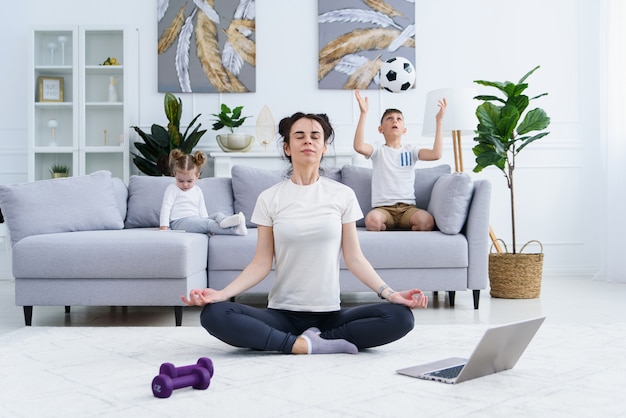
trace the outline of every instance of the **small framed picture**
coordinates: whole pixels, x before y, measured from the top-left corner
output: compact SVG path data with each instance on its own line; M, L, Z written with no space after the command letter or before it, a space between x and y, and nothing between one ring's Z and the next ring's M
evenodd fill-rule
M40 76L38 80L39 88L39 102L64 102L64 79L60 77Z

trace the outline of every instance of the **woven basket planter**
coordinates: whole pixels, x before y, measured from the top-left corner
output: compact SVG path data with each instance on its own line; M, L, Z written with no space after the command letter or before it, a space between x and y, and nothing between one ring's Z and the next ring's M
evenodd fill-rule
M490 252L489 257L489 275L491 291L490 296L498 298L521 299L527 299L538 298L540 295L542 275L543 257L543 246L539 241L533 240L526 243L517 254L509 253L504 243L500 240L504 246L506 252L502 253L496 253ZM541 251L540 253L523 253L524 249L532 242L539 244Z

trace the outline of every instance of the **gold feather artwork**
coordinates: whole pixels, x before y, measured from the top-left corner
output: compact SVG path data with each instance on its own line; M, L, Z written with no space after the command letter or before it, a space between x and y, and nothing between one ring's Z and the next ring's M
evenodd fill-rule
M158 44L158 86L160 92L245 92L256 91L256 21L255 0L218 1L214 0L157 0L157 10L159 35Z
M415 63L415 2L403 0L363 0L361 6L356 6L354 2L343 2L339 0L318 0L319 51L318 56L318 86L322 89L379 89L379 71L383 62L393 57L401 56Z
M259 141L263 147L264 151L267 151L268 144L271 144L275 137L276 133L276 128L275 121L269 108L266 104L261 110L259 114L256 119L256 137Z

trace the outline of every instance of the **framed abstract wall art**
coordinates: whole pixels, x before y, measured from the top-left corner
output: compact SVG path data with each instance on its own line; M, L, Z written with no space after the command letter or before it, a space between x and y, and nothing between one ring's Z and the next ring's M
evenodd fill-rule
M415 0L318 0L318 24L319 30L318 85L319 89L379 89L379 70L384 61L394 57L403 57L415 65Z
M158 91L177 93L255 92L256 88L256 41L255 0L157 0L158 34Z

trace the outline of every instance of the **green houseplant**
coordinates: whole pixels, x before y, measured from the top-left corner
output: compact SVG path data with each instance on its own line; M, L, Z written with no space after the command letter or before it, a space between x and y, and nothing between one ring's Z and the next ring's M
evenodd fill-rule
M476 79L475 83L485 86L497 88L505 95L505 99L491 95L480 95L474 98L484 102L477 108L476 113L479 123L474 140L479 143L472 148L476 158L476 166L473 171L478 172L489 166L495 166L504 173L510 193L512 237L512 252L516 253L515 209L514 201L514 180L515 158L526 146L535 141L546 136L549 132L542 131L550 124L550 119L544 110L540 108L533 109L525 113L530 101L549 94L545 93L530 98L523 93L529 85L524 81L540 67L537 66L522 77L517 84L508 81L504 82L495 82Z
M528 243L517 254L515 220L514 175L517 155L530 144L546 136L548 132L544 131L550 123L550 119L543 109L537 108L527 111L530 101L548 94L543 93L531 98L522 93L529 87L525 80L540 67L537 66L522 77L517 83L476 80L475 83L483 86L496 88L504 94L504 98L492 95L479 95L474 98L483 101L475 111L478 119L477 136L473 139L478 143L472 148L476 158L476 165L473 171L477 173L490 166L495 166L504 173L510 193L510 201L512 236L512 254L489 254L489 273L492 296L516 298L538 297L540 288L543 254L521 254Z
M64 164L53 164L50 169L51 177L54 178L66 177L69 175L69 171L70 171L68 166Z
M225 127L229 129L230 133L235 133L237 129L244 123L246 119L250 118L252 116L241 116L243 106L238 106L231 109L225 104L221 105L220 113L211 115L217 118L213 124L213 130L219 130Z
M228 152L236 151L241 152L248 151L252 146L255 138L251 135L240 134L236 133L237 129L242 126L246 119L252 116L242 116L243 105L231 108L225 104L221 104L220 113L211 114L215 117L212 129L216 131L226 128L230 131L225 135L217 135L216 137L218 144L223 151Z
M200 130L201 124L194 125L201 114L196 115L182 134L180 130L180 121L182 113L182 100L167 92L164 98L164 111L169 122L166 128L156 124L152 125L150 133L146 133L136 126L132 127L143 140L143 142L135 142L134 145L140 154L133 153L133 162L140 171L150 176L171 176L168 161L170 150L178 149L187 154L192 153L194 148L207 130Z

